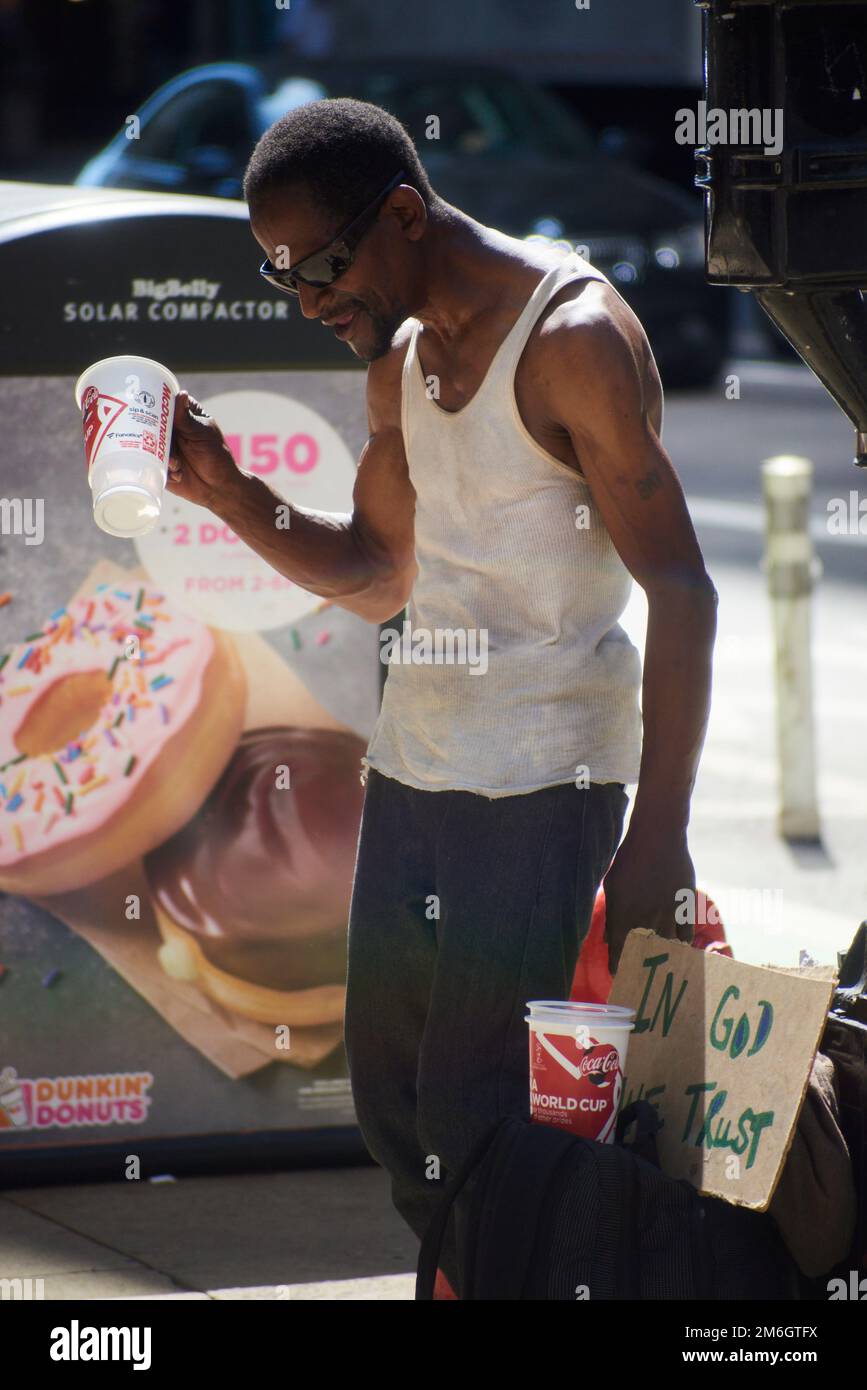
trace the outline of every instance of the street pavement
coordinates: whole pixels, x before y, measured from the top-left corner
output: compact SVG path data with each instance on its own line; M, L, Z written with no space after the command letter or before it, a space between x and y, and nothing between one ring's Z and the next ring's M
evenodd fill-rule
M682 481L707 564L720 596L712 713L693 801L689 837L698 883L718 904L736 958L758 964L797 965L802 950L818 962L835 964L867 910L867 716L864 695L867 658L867 535L832 536L827 527L829 500L867 494L867 480L852 466L853 436L850 424L803 366L733 360L713 391L667 395L663 439ZM0 1192L0 1273L43 1279L46 1299L144 1299L411 1300L417 1244L391 1206L389 1179L375 1166L46 1188ZM771 616L762 561L763 524L760 461L781 452L807 456L815 465L811 528L824 572L814 594L812 647L821 843L813 846L787 845L779 836ZM637 588L623 621L641 651L646 617L645 597Z

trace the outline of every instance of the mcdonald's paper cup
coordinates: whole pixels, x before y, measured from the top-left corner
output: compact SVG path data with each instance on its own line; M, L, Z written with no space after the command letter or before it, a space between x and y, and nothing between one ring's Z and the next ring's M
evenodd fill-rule
M158 362L138 356L118 356L98 361L81 374L75 386L75 400L81 410L89 480L92 492L94 520L108 534L127 538L141 535L151 529L160 516L168 468L174 405L179 386L175 376Z
M625 1007L572 1001L532 1001L527 1003L530 1053L530 1119L564 1128L579 1136L602 1142L613 1142L617 1116L621 1098L629 1035L633 1028L637 1011Z

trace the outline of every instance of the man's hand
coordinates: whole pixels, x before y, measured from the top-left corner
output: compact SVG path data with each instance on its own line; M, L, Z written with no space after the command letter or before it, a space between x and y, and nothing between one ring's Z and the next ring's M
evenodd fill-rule
M169 492L212 510L214 501L225 496L241 475L217 423L186 390L181 390L176 400L166 488Z
M675 913L683 914L683 899L675 896L687 888L694 894L688 901L695 902L695 872L685 839L660 847L636 840L630 841L628 831L603 882L605 901L605 940L608 947L609 969L612 976L616 973L628 933L635 928L647 928L666 938L691 943L694 935L693 923L677 923Z

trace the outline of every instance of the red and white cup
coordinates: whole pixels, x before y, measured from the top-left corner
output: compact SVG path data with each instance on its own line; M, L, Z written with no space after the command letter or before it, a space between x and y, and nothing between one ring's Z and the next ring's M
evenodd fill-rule
M529 1026L531 1120L561 1127L578 1136L602 1142L613 1142L621 1098L629 1036L634 1026L636 1011L622 1006L572 1001L530 1001L525 1019Z
M159 519L167 477L175 399L180 387L174 375L160 363L143 357L125 355L99 360L80 375L75 387L75 399L81 411L89 480L92 492L94 520L101 529L114 536L129 538L149 532Z
M23 1093L18 1081L15 1069L7 1066L0 1075L0 1128L26 1127L28 1120L28 1113Z

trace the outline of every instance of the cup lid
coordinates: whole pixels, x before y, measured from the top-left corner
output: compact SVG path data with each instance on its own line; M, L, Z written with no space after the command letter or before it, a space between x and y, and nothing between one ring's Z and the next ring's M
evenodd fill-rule
M626 1006L603 1004L596 1002L585 1002L574 1000L565 1001L559 1000L535 1000L526 1002L526 1007L532 1011L536 1009L540 1011L560 1013L565 1017L572 1017L579 1013L586 1014L600 1018L604 1016L631 1018L636 1017L636 1010Z
M80 409L83 390L83 384L90 374L99 369L110 366L116 366L121 363L127 363L131 365L140 364L153 368L163 375L176 395L181 390L178 381L174 373L162 363L150 358L129 354L121 354L101 359L87 367L79 376L74 387L74 396L77 405Z

